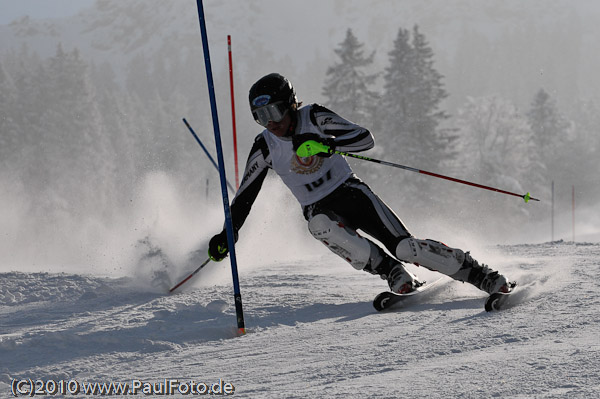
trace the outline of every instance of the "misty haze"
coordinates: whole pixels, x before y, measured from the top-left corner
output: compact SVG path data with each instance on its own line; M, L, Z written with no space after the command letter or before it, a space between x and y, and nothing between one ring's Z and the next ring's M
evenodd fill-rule
M360 160L348 160L355 171L394 209L416 237L445 239L450 246L481 251L520 277L539 296L559 284L543 275L542 261L552 257L580 267L589 282L597 278L600 235L600 75L600 2L577 0L488 1L484 0L388 0L228 1L206 0L205 7L227 177L235 182L227 35L231 35L239 167L241 175L255 136L261 131L248 109L248 88L263 75L276 71L289 78L303 104L319 103L372 131L376 146L364 155L540 199L531 201ZM38 303L17 281L24 272L53 308L71 299L62 286L47 282L44 276L62 276L77 292L77 298L96 298L108 307L118 300L110 293L121 288L133 292L118 299L133 307L140 303L179 329L180 336L162 335L155 322L150 335L130 349L144 354L179 349L197 338L195 328L209 335L199 341L217 345L231 335L225 322L209 328L209 321L229 313L230 289L228 262L208 267L200 284L205 291L226 300L185 309L189 297L165 305L151 282L162 262L147 266L140 261L158 253L178 265L169 277L174 280L189 271L190 253L204 259L209 238L223 228L223 211L219 174L182 122L184 117L216 159L215 145L196 3L182 0L98 0L69 18L22 17L0 26L0 276L0 309ZM303 322L315 324L344 312L344 323L361 323L351 312L365 313L372 292L360 298L361 276L332 256L310 237L299 205L274 173L270 174L239 237L239 264L248 273L247 288L265 309L292 285L295 295L309 295L312 287L303 278L323 277L313 262L304 270L302 260L307 252L334 264L333 269L352 288L348 305L337 304L323 292L339 286L329 274L315 298L325 309L303 299L289 309ZM0 364L0 373L12 377L36 370L36 351L19 342L39 327L25 315L26 332L10 321L0 337L2 359L18 347L26 361ZM298 319L283 317L284 311L250 316L259 335L282 325L291 329ZM106 353L130 350L101 335L104 314L89 321ZM274 292L264 293L257 271L267 264ZM444 323L432 314L450 314L456 307L422 307L442 330ZM78 333L79 323L67 337L52 328L54 343L65 346ZM583 364L598 368L598 347L595 343ZM598 307L596 286L586 288L591 312ZM110 322L126 343L137 335ZM596 372L583 385L593 388L580 398L600 388ZM198 324L191 327L171 314L180 310ZM432 297L451 300L456 291L438 289ZM301 269L302 284L289 276L288 265ZM476 323L463 308L456 323ZM549 259L548 273L560 274L562 265ZM49 357L59 364L66 359L53 348ZM111 376L108 367L98 374L87 371L95 379ZM561 308L575 325L577 310ZM46 364L45 377L62 376ZM466 302L470 307L477 295L468 291ZM482 358L470 358L491 373ZM78 376L73 362L71 371L60 378ZM0 377L2 390L10 384L10 378ZM528 328L520 343L534 338ZM495 327L488 318L480 331ZM71 304L65 308L73 314L81 309ZM469 397L484 397L473 387ZM127 316L145 318L129 308ZM156 368L145 377L159 379ZM469 348L480 345L464 337ZM44 335L34 344L45 347ZM541 335L552 341L552 330ZM435 353L455 353L446 347ZM597 311L589 323L598 324ZM277 264L288 270L278 275ZM118 374L124 380L130 368ZM335 332L335 322L325 327ZM80 356L94 355L86 349Z

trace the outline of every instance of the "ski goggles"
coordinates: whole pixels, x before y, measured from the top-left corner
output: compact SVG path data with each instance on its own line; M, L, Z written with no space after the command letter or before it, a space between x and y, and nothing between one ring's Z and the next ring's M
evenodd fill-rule
M268 126L268 121L279 122L284 118L286 114L289 110L289 107L283 102L277 102L253 110L252 113L254 118L257 123L264 127Z

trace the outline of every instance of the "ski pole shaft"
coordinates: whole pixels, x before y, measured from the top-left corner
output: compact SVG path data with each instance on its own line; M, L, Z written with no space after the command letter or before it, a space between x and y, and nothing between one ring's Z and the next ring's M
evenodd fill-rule
M406 166L363 156L334 150L333 153L355 158L369 161L414 172L459 183L475 187L522 198L527 202L531 200L535 201L539 201L539 199L531 197L529 193L521 194L511 192L504 190L459 179L452 177L439 174Z
M205 261L195 270L189 275L174 286L169 290L169 293L171 293L193 277L196 274L205 266L209 263L210 259L210 257Z
M201 141L195 132L186 119L187 118L183 118L183 121L197 142L202 148L211 162L215 167L219 172L219 168L217 164L206 148ZM226 182L226 183L229 189L234 193L236 192L236 191L232 185L227 181Z
M308 140L301 145L297 151L297 155L303 157L311 156L323 152L333 154L337 154L358 159L364 160L384 165L398 168L406 170L463 184L500 193L523 198L526 203L531 200L536 201L540 200L532 197L531 197L529 193L523 194L519 194L467 181L431 172L426 171L411 167L394 163L376 159L356 154L333 150L328 146L322 143L312 140Z

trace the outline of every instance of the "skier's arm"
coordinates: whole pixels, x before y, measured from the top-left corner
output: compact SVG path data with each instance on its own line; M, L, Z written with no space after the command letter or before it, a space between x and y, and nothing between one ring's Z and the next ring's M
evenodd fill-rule
M271 166L270 161L270 154L265 140L262 134L256 138L247 161L242 181L238 190L230 206L234 231L237 237L237 233L244 223L261 188L268 171Z
M318 104L313 104L310 115L313 122L324 134L334 136L327 144L342 152L358 152L367 150L373 148L374 144L374 138L370 131L358 125L343 118L332 111Z
M269 151L264 138L261 133L256 139L247 161L242 182L230 206L234 236L234 240L237 241L239 229L242 227L261 188L269 168L271 167ZM214 261L220 261L226 257L229 251L225 226L220 233L211 238L208 251L209 257Z

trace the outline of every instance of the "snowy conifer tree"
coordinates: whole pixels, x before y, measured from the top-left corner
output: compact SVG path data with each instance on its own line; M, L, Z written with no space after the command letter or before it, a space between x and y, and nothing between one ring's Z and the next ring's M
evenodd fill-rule
M399 29L397 37L394 43L393 49L389 54L389 61L390 65L385 69L384 80L384 90L382 100L382 107L378 111L387 138L386 143L392 145L393 150L400 147L397 138L409 135L409 131L410 97L412 81L414 80L414 73L412 60L414 56L412 48L410 45L410 31L403 29Z
M44 182L46 193L51 200L47 204L50 212L72 211L75 206L78 211L93 211L106 206L107 197L113 192L112 184L116 170L114 159L114 152L110 150L110 140L103 128L102 122L91 81L87 63L81 59L77 49L66 53L59 44L55 55L45 62L45 82L40 95L46 99L40 122L44 129L38 138L43 152L37 168L47 170L48 180ZM80 184L86 181L94 190L87 190Z
M459 157L456 163L457 173L469 180L502 189L519 193L531 192L535 198L547 198L549 183L544 177L544 168L534 150L533 133L528 123L526 116L519 112L516 106L508 101L498 97L480 97L478 98L469 98L467 103L460 109L456 121L459 135L457 142ZM513 201L503 217L511 217L511 210L520 214L525 211L538 213L544 211L544 205L522 209L520 201Z
M0 135L0 168L5 172L8 168L9 158L13 158L16 154L18 146L19 134L19 128L14 118L16 99L16 89L14 83L0 62L0 91L2 94L0 97L0 132L2 132Z
M555 160L558 151L566 140L566 135L569 125L562 115L558 111L556 104L545 90L540 89L535 96L531 108L527 114L529 123L533 132L533 139L536 151L540 156L543 163L547 166Z
M384 90L378 116L381 119L384 145L388 151L393 151L392 159L402 159L405 164L422 169L441 171L445 163L455 155L449 145L453 137L440 129L440 125L448 116L438 108L447 94L443 88L442 77L433 66L433 53L423 34L419 32L418 26L414 26L412 33L405 29L399 29L393 48L389 55L389 66L385 68L384 81ZM406 183L416 188L420 183L418 176L405 176Z
M373 62L374 52L367 57L364 53L364 44L360 43L353 33L351 29L348 29L344 40L335 51L339 58L339 62L328 68L326 81L323 90L323 95L328 99L325 105L343 117L364 126L371 126L373 119L373 112L376 95L372 88L378 74L368 74L368 68Z
M600 101L597 99L588 99L575 104L574 117L576 121L574 135L571 145L568 146L567 157L570 157L570 163L576 160L575 167L570 177L570 183L578 186L579 189L585 188L583 200L591 204L597 204L600 200L600 180L595 172L598 167L598 159L600 159L600 134L598 134L598 128L600 125Z
M460 109L457 121L459 129L459 136L458 143L461 155L460 160L460 168L465 174L481 182L492 185L502 185L508 189L519 191L524 190L518 184L519 171L529 157L533 143L531 141L532 132L525 118L519 114L515 106L506 100L496 97L481 97L479 98L469 98L467 103Z

